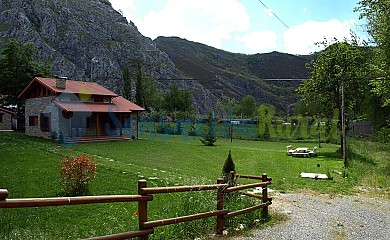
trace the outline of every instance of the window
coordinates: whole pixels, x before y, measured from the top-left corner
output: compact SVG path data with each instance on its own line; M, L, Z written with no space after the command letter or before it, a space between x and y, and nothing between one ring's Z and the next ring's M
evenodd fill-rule
M38 126L38 116L29 116L29 126Z
M40 118L40 127L42 131L49 131L50 129L50 113L41 113Z

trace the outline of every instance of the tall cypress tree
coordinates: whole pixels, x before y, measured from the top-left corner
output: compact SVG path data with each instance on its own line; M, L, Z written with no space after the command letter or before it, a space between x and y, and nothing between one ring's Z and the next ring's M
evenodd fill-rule
M128 68L125 68L123 71L122 77L123 79L123 97L131 101L133 101L132 90L132 82L130 72Z
M143 74L142 70L141 65L139 62L137 66L136 79L136 89L135 100L137 104L143 107L145 107L144 98L144 93L143 78Z

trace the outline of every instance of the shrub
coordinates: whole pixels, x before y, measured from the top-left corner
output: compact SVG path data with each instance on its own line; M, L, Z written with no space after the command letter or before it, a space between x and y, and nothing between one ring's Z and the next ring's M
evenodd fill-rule
M224 182L229 184L229 186L231 186L235 185L235 181L234 176L232 179L231 173L232 171L235 172L235 165L232 158L230 149L229 152L227 159L225 161L222 171L222 176L224 180Z
M75 158L71 151L70 154L67 156L62 157L61 161L62 165L61 170L60 168L61 181L64 187L65 194L68 196L85 195L87 192L88 183L90 180L95 178L96 174L96 166L94 162L94 157L89 158L86 154L82 154L80 157Z
M265 123L264 126L264 133L260 134L260 136L259 137L264 140L269 140L270 138L271 137L269 128L268 123Z
M198 139L206 146L214 146L214 144L217 140L216 133L215 127L216 129L216 122L214 118L213 117L211 112L209 112L208 120L208 124L203 136L203 139Z

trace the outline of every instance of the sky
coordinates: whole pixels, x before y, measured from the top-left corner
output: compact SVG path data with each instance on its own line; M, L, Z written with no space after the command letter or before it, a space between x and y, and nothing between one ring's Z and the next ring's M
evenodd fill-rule
M264 53L275 51L300 55L308 54L324 49L319 45L314 44L323 41L325 37L330 40L335 38L339 40L352 38L350 34L351 29L360 39L367 39L368 37L364 30L364 20L359 20L359 13L352 10L357 6L358 0L110 0L114 9L120 11L127 19L135 24L142 35L154 39L160 36L170 37L175 36L231 52L247 54Z

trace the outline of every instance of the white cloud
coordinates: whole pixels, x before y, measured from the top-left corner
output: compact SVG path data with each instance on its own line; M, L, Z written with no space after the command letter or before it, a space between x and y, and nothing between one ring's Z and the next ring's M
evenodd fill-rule
M152 11L147 14L141 22L136 22L141 32L146 36L153 38L160 36L179 36L189 40L199 42L219 48L223 40L230 40L234 32L240 32L248 30L250 26L250 18L243 5L237 0L215 0L211 1L207 0L188 1L176 0L170 0L163 8L157 11Z
M111 3L113 8L117 10L122 12L124 16L132 16L137 10L136 3L135 5L135 0L110 0ZM129 20L131 20L130 18Z
M271 31L255 31L241 36L236 37L235 39L239 41L244 43L245 49L246 47L248 53L256 53L275 50L277 46L276 42L277 38L277 34Z
M323 22L309 21L292 27L284 33L284 39L285 51L289 53L296 54L308 54L322 49L315 45L315 43L320 42L324 40L324 38L330 40L335 38L339 40L350 39L350 33L351 25L355 22L351 21L346 21L342 22L337 20L329 20L331 21Z

